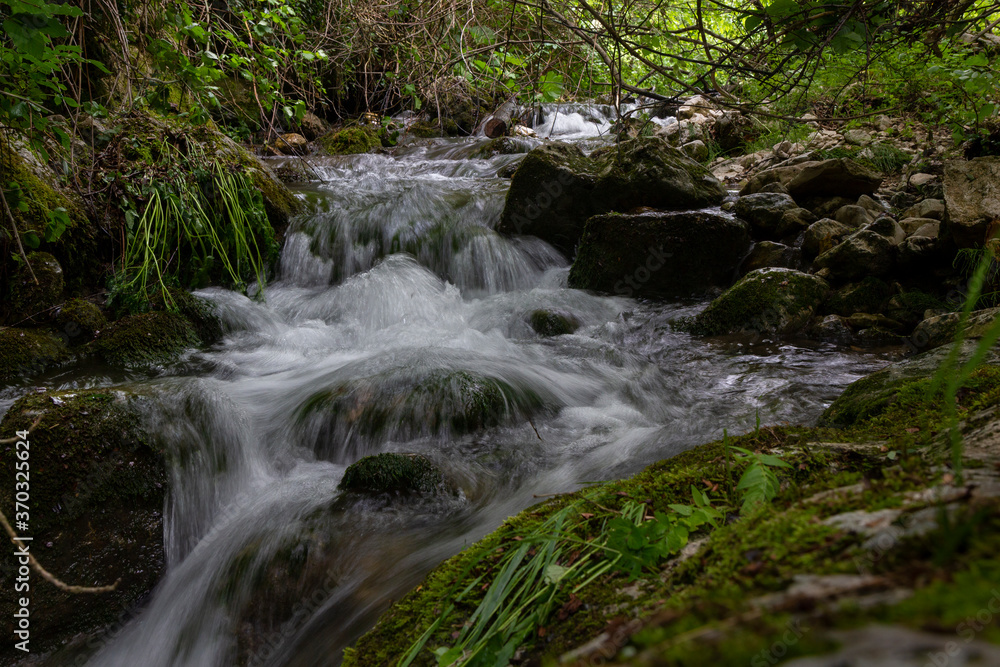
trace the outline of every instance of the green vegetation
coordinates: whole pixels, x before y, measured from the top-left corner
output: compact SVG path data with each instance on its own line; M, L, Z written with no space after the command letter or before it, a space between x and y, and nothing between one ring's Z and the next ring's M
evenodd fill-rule
M387 493L432 492L443 487L445 483L440 469L424 456L392 453L382 453L366 457L352 464L347 468L339 485L340 490L373 493Z

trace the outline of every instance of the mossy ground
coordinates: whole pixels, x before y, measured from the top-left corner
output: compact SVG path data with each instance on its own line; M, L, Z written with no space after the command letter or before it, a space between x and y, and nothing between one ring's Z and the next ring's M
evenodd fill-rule
M889 622L916 628L950 628L982 607L982 592L996 586L997 565L992 556L1000 545L1000 503L993 499L957 513L949 523L922 535L901 538L895 548L876 554L863 547L865 536L822 521L829 517L851 511L902 507L908 500L904 494L948 482L951 474L929 450L889 459L885 450L913 437L914 423L933 424L941 408L915 380L898 397L847 429L772 427L731 440L732 445L781 455L792 466L781 471L781 489L772 504L741 517L732 509L726 524L707 534L699 549L689 558L664 562L633 583L621 574L604 575L570 597L564 590L558 600L563 605L519 656L527 664L547 664L605 633L604 645L580 654L570 663L589 664L595 657L639 664L678 665L749 664L778 644L786 657L824 652L835 646L819 629L852 627L869 622ZM653 465L630 479L612 482L551 499L507 520L499 529L436 568L419 587L393 605L345 657L344 665L394 665L466 585L481 574L488 585L502 551L518 543L518 537L573 501L592 508L578 514L565 538L599 538L604 519L630 499L645 503L650 511L668 511L671 503L690 504L692 485L707 491L717 505L725 504L730 482L741 474L739 459L729 473L723 443L715 442ZM904 588L916 591L905 603L858 607L849 601L830 605L800 601L769 606L753 602L788 589L798 575L861 574L880 576L880 590ZM466 622L488 586L484 585L446 617L414 664L434 664L434 648L451 645L455 632ZM1000 397L1000 367L982 368L966 389L963 405L971 411ZM992 631L980 638L1000 642L1000 632ZM804 612L809 612L807 630L799 631ZM849 446L820 444L852 442L867 443ZM797 630L793 642L786 639L790 628ZM978 591L974 601L962 596Z

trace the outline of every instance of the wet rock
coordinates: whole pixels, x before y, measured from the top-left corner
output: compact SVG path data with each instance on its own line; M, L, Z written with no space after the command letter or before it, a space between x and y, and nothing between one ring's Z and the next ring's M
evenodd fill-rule
M975 247L985 242L990 222L1000 219L1000 156L979 157L970 161L950 161L945 164L944 185L944 194L948 212L948 219L945 228L959 248ZM926 215L914 217L934 217Z
M884 276L891 272L896 258L896 248L888 238L872 231L862 230L849 236L838 245L819 255L815 261L815 266L828 269L835 278L841 280L856 280L869 276Z
M770 193L759 193L741 197L736 201L735 214L749 223L754 236L775 239L784 236L789 230L784 228L782 223L784 212L799 208L796 203L788 194Z
M897 321L877 313L855 313L847 317L847 323L852 327L856 329L877 329L898 334L904 329L903 325Z
M939 221L943 220L946 212L945 203L938 199L925 199L910 207L902 214L901 218L927 218Z
M34 376L48 368L59 364L68 357L65 344L61 338L45 331L7 327L0 329L0 382L12 383L19 378Z
M94 350L109 364L127 368L139 368L157 366L174 361L186 350L199 346L202 342L193 325L183 316L167 312L154 312L124 317L104 329L92 344Z
M872 195L882 183L883 178L850 158L842 158L815 162L810 162L800 165L800 171L787 185L790 194L798 200L799 197L826 196L841 196L856 199L862 195Z
M85 342L94 338L95 334L104 328L107 324L107 319L97 306L83 299L76 298L68 301L59 308L56 315L56 322L62 332L73 342Z
M307 164L303 161L298 159L290 159L274 168L274 173L283 183L290 184L296 184L305 183L319 179L319 175Z
M953 341L959 330L960 313L955 312L931 317L919 323L913 333L912 338L917 345L924 348L932 348L947 344ZM971 313L962 330L964 339L979 339L985 335L1000 314L1000 308L990 308Z
M640 137L585 155L577 146L555 142L537 148L528 153L514 174L498 229L504 234L526 234L542 238L568 256L572 256L588 219L592 216L611 211L628 211L642 206L670 210L699 208L721 203L725 196L725 187L703 167L657 137Z
M580 326L579 320L573 314L539 309L534 311L530 314L529 323L533 330L540 335L547 337L574 333Z
M50 309L61 301L64 285L63 269L58 261L50 253L37 251L27 254L28 265L21 263L10 281L10 301L11 315L8 319L19 322L29 318L43 322L51 317Z
M27 394L16 402L6 414L0 428L10 435L40 419L31 433L31 552L51 572L70 584L90 586L119 583L115 591L101 594L68 594L32 576L31 601L33 640L31 649L39 651L72 635L112 624L152 590L164 570L163 516L167 478L165 459L144 428L142 418L148 399L129 389L91 389ZM0 469L5 477L13 479L16 458L13 444L0 446ZM5 596L0 602L0 612L9 619L13 612L14 596ZM12 484L0 488L0 503L13 508ZM4 581L12 581L13 559L5 559L0 567Z
M427 371L399 368L368 376L343 379L309 397L298 410L297 420L304 437L320 457L341 462L375 445L390 441L407 441L422 437L450 437L525 419L552 406L557 407L561 404L552 394L521 377L503 378L473 371L438 369Z
M867 277L860 282L848 284L835 292L827 301L824 307L828 312L846 317L858 313L878 313L884 308L890 297L891 289L887 283L877 278Z
M815 256L827 251L840 243L846 236L854 231L851 227L830 218L824 218L810 225L806 231L802 247L807 256Z
M873 222L873 218L867 209L856 205L848 205L840 208L836 211L833 217L838 221L850 227L855 228L863 227Z
M854 337L853 332L843 317L836 315L828 315L813 323L808 333L809 337L813 339L844 345L851 343Z
M710 304L707 309L694 318L693 332L703 335L713 335L741 332L754 332L764 334L790 335L801 331L808 323L829 290L828 284L821 278L789 269L772 268L757 270L747 275Z
M740 269L742 276L758 269L774 267L798 269L802 262L802 254L801 249L770 241L759 241L743 262Z
M341 490L359 493L380 494L384 493L395 494L428 493L443 490L446 486L444 477L439 467L422 455L414 454L382 453L363 458L347 467L339 486Z
M302 135L295 133L287 133L279 136L272 145L274 149L283 155L301 155L307 152L308 140Z
M738 265L750 246L748 228L745 223L730 216L704 211L677 213L654 212L632 215L610 214L593 217L588 221L569 275L569 286L631 296L670 296L689 295L713 286L722 286L730 283Z

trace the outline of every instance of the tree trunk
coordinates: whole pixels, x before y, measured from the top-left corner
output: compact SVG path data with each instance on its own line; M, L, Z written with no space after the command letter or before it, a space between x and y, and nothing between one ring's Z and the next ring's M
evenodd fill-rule
M515 94L495 111L489 120L485 123L484 130L486 136L492 139L507 135L512 125L512 121L517 107Z

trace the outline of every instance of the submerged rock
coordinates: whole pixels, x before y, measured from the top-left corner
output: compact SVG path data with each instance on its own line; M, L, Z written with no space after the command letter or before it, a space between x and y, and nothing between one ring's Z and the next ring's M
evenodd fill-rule
M527 154L514 174L498 229L503 233L534 235L546 241L568 256L572 256L589 217L611 211L628 211L642 206L668 210L695 209L720 203L725 196L725 187L708 170L662 140L654 137L640 137L585 155L577 146L555 142L535 148Z
M532 312L529 319L530 325L535 332L542 336L554 336L574 333L580 326L580 322L573 314L539 309Z
M747 224L728 215L705 211L677 213L653 212L634 215L610 214L595 216L588 221L569 275L569 286L631 296L666 296L689 295L713 286L724 286L730 283L740 261L747 252L750 242Z
M414 439L419 437L459 435L527 418L554 402L526 384L471 371L453 370L416 371L400 368L367 377L347 379L310 397L298 411L298 419L317 455L339 461L352 455L361 445Z
M339 486L341 490L360 493L389 494L430 493L446 488L445 479L440 469L426 457L416 454L382 453L365 457L347 467Z
M819 277L789 269L770 268L754 271L746 276L715 300L701 313L695 317L692 330L699 335L714 335L742 332L751 332L763 334L792 335L804 329L829 290L829 285Z
M37 418L39 424L30 432L31 492L31 551L44 567L69 584L92 586L120 583L112 593L69 595L32 574L31 602L33 639L32 650L41 649L57 640L113 623L150 592L164 571L163 516L166 476L165 459L146 433L141 419L145 398L129 389L90 389L30 394L19 399L6 414L0 427L6 435L31 426ZM0 469L5 478L13 479L17 454L14 443L0 446ZM0 486L0 503L14 509L13 484ZM14 596L4 596L0 603L0 611L8 620L14 612ZM6 557L0 566L5 581L13 581L14 560Z

